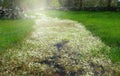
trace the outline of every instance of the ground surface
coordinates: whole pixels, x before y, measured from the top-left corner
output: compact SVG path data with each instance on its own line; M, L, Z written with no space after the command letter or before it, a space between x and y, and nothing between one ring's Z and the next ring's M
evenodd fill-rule
M83 25L74 21L68 20L59 20L61 19L47 17L41 14L37 14L37 18L38 17L35 21L36 23L34 26L34 31L31 36L20 45L17 46L6 50L7 53L3 55L2 56L0 60L0 75L4 76L8 75L27 76L25 75L38 76L112 76L116 74L116 72L119 72L119 67L114 69L114 67L109 59L100 52L103 51L109 51L110 48L103 43L99 38L95 37L87 30L85 28Z
M110 59L111 57L112 62L117 63L115 62L120 62L120 20L119 22L120 16L120 12L112 12L108 11L104 12L97 12L93 11L95 12L91 11L92 12L88 11L47 11L42 13L46 13L48 15L56 18L57 17L63 19L68 19L80 22L80 23L84 24L85 27L91 32L92 32L92 34L99 37L104 43L110 47L111 47L111 52L109 54Z

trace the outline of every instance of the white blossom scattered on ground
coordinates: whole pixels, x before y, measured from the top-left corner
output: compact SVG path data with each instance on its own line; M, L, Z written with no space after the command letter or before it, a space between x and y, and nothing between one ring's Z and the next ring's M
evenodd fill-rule
M111 66L111 62L107 57L100 53L100 51L104 51L109 50L109 46L108 48L99 38L94 36L81 24L77 22L69 20L61 20L57 18L53 18L47 17L44 15L37 13L36 16L36 23L34 26L34 31L31 36L20 45L18 47L9 49L7 51L8 55L3 55L8 58L8 62L7 59L2 59L2 68L0 72L2 72L0 74L4 76L5 75L11 75L22 76L26 75L35 76L112 76L112 72L113 73L110 69L108 71L107 68ZM105 48L107 50L102 50Z

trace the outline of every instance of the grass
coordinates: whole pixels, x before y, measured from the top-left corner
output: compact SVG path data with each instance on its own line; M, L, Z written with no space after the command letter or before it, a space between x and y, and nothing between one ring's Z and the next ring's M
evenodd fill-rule
M93 75L97 73L95 72L103 73L100 71L104 71L103 69L105 69L105 73L104 74L105 76L109 75L113 75L112 71L116 72L115 73L114 76L119 76L119 67L115 66L115 67L111 65L111 63L107 57L98 52L101 50L101 52L108 50L108 49L99 39L95 37L88 31L86 29L76 22L69 20L59 20L59 19L43 17L43 19L41 18L37 20L35 20L36 25L34 27L34 32L29 36L30 32L31 33L33 22L30 20L0 20L0 26L1 24L0 31L1 31L0 35L1 41L0 40L1 44L0 43L1 48L8 48L4 54L0 55L0 75L19 75L27 76L32 75L34 76L37 75L51 76L60 75L63 73L67 75L72 75L71 71L72 72L77 74L75 75ZM26 41L24 39L27 37ZM19 43L22 42L22 44Z
M55 17L57 17L63 19L69 19L77 21L85 25L85 27L93 33L93 35L100 37L102 41L106 44L111 47L111 50L109 54L110 57L113 62L120 62L120 20L119 22L120 16L120 12L95 12L79 11L76 12L72 11L50 11L46 12L43 12L50 16Z
M30 37L25 40L20 46L13 48L7 49L6 52L7 50L6 54L3 55L1 59L1 65L3 66L0 66L1 73L0 74L5 76L14 74L18 76L20 75L25 76L30 76L28 75L37 76L35 75L44 76L63 76L63 74L67 76L72 76L71 72L75 71L76 76L81 75L85 75L83 76L94 74L94 70L101 69L97 71L100 72L102 72L101 67L94 67L90 64L91 62L94 66L98 66L100 65L104 67L107 71L106 72L114 70L116 73L117 71L116 69L112 69L110 65L109 64L109 59L103 56L101 55L103 54L98 53L101 49L105 47L101 41L97 38L92 36L92 34L79 24L70 20L62 20L51 18L45 18L47 17L43 18L45 19L35 20L37 24L34 27L35 30L34 31ZM80 73L80 71L82 71L85 73ZM93 57L93 53L97 53L94 55ZM110 68L106 68L109 66L110 66ZM105 74L105 76L109 75L107 74ZM102 65L107 65L107 67L105 66Z
M0 53L1 55L4 51L6 49L14 46L14 48L16 44L19 43L29 35L32 29L33 21L29 20L0 20Z

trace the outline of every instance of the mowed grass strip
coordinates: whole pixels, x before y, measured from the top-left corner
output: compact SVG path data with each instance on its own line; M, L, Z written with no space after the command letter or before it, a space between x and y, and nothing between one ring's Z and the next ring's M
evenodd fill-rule
M35 23L31 20L0 20L0 54L2 54L6 48L15 47L16 45L17 44L24 40L28 35L29 37L29 33L30 34L32 30L32 25Z
M109 54L110 57L113 62L120 62L120 12L95 12L79 11L46 11L48 12L43 12L50 16L55 17L57 17L63 19L69 19L77 21L85 25L87 29L91 31L93 34L94 35L100 37L102 41L106 44L111 47L111 52Z

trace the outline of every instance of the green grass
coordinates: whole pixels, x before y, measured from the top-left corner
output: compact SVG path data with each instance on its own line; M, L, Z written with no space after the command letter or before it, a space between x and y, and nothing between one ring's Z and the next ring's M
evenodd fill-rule
M0 20L0 54L2 54L6 48L14 47L29 35L32 29L32 26L34 22L31 20Z
M109 54L110 57L113 62L120 62L120 12L94 12L76 11L78 12L70 11L46 11L48 12L43 12L50 16L55 17L57 17L63 19L69 19L77 21L83 24L83 26L84 24L86 28L92 32L94 36L96 36L100 37L103 42L112 48Z

